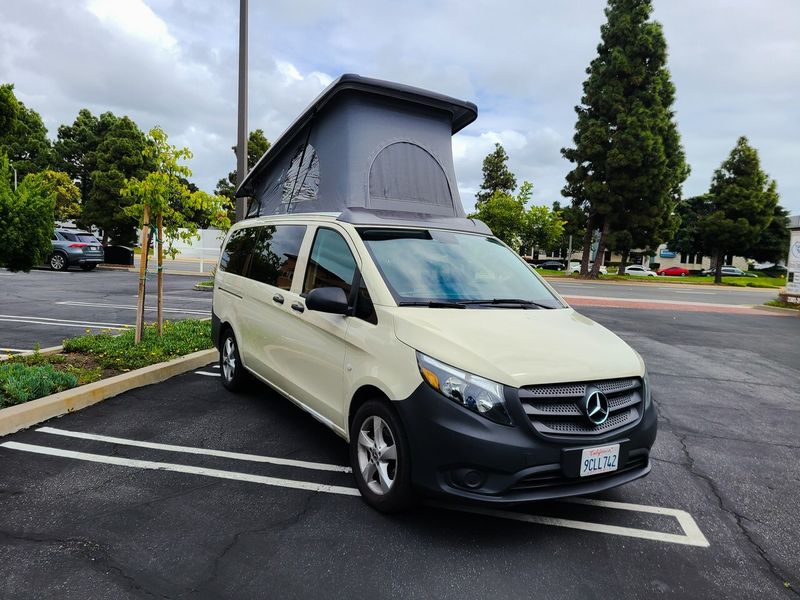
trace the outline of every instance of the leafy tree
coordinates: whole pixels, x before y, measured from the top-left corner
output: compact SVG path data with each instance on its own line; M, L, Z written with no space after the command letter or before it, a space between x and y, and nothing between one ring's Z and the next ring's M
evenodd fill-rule
M600 230L597 254L603 255L610 230L626 230L633 232L645 228L653 242L675 224L670 219L688 171L672 111L675 91L666 66L667 52L661 24L649 20L652 9L651 0L609 0L605 13L608 21L601 27L601 40L597 55L588 68L580 105L575 107L577 117L574 147L562 149L562 155L576 165L567 176L562 194L572 199L573 206L588 214L583 243L582 275L596 277L601 262L596 260L591 274L587 273L593 230Z
M554 248L563 237L565 222L558 213L545 206L531 206L524 214L520 236L523 246L530 248L534 250L541 248L548 250Z
M521 234L525 217L525 208L523 203L513 196L503 191L495 191L487 200L478 205L476 213L470 214L470 218L477 218L484 222L492 231L494 235L511 247L518 250L522 241Z
M676 213L680 219L680 224L667 246L672 250L687 255L699 254L706 255L710 254L710 249L706 247L699 225L700 218L709 214L712 210L712 202L710 197L706 194L681 201L676 208Z
M568 204L562 207L560 201L554 201L552 205L552 211L559 214L564 221L563 232L562 237L558 245L567 259L567 267L571 258L570 245L569 239L571 235L573 242L572 247L573 251L578 241L582 239L586 231L587 225L587 214L582 206L577 206L573 204Z
M13 84L2 84L0 88L0 153L5 154L21 180L25 175L39 171L49 167L52 161L52 151L51 144L41 117L35 110L28 108L15 97Z
M136 221L125 209L130 205L132 199L119 194L127 179L144 179L153 169L152 154L148 151L148 144L144 135L135 123L128 117L117 118L109 112L100 116L98 131L101 140L95 151L90 154L90 163L94 169L91 173L92 184L88 199L84 198L82 223L95 225L103 230L103 244L107 243L110 236L117 243L130 243L135 239Z
M162 332L162 269L163 243L167 241L167 252L174 257L178 253L172 243L177 239L188 241L198 238L197 214L201 214L215 226L224 230L230 227L228 215L229 202L226 198L209 194L199 190L192 192L186 182L191 175L191 170L181 162L193 158L189 148L178 148L168 143L167 134L157 127L150 130L143 152L144 158L154 167L140 179L135 177L126 178L120 194L129 202L123 211L128 217L138 221L143 230L143 237L146 241L149 229L154 222L158 229L158 332ZM144 303L145 287L144 268L149 242L142 243L143 251L140 275L137 320L136 343L140 341L144 323Z
M779 198L775 180L770 180L761 167L757 151L749 145L747 137L739 137L736 145L728 157L715 172L708 195L709 204L706 215L699 217L697 225L705 247L710 249L716 271L715 282L721 284L721 268L725 254L744 254L758 242L763 232L772 221Z
M763 230L759 238L748 253L748 257L760 262L771 262L776 263L786 259L787 251L789 247L790 235L789 224L790 226L789 212L780 205L776 203L770 224Z
M53 195L55 200L54 217L56 221L77 220L81 213L80 196L80 191L67 173L50 170L45 170L31 176L38 179L41 186L48 195Z
M25 176L15 191L9 183L9 163L5 154L0 154L0 240L0 264L12 271L29 271L33 267L44 262L52 249L51 242L54 226L54 216L55 194L51 193L43 184L43 179L34 175Z
M496 143L494 151L485 157L482 168L483 174L483 181L481 185L480 190L476 195L476 208L492 197L495 193L499 192L509 195L513 192L516 187L516 179L514 175L507 167L508 156L501 144Z
M106 113L99 118L94 116L88 109L81 109L72 125L62 125L58 128L57 139L54 145L55 163L58 169L67 173L78 186L82 202L88 201L92 187L92 181L91 174L95 167L96 150L102 140L102 132L107 130L117 118L111 113ZM101 118L104 124L101 130Z
M259 128L249 133L247 150L248 156L248 171L252 169L261 157L270 148L271 144L264 134L263 130ZM228 174L227 178L220 179L217 184L215 191L216 195L223 196L233 201L234 199L236 188L237 170L235 169ZM236 153L236 146L232 146L232 150Z

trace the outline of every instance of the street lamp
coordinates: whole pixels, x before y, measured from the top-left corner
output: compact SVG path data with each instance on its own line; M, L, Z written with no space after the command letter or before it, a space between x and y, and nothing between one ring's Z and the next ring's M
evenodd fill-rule
M11 169L12 168L14 175L14 189L16 192L17 188L17 171L12 165Z
M247 76L248 0L240 0L239 47L238 101L238 120L237 157L237 188L240 186L247 174L248 166L247 144L248 140L247 125ZM246 203L246 198L236 197L235 220L239 221L245 219Z

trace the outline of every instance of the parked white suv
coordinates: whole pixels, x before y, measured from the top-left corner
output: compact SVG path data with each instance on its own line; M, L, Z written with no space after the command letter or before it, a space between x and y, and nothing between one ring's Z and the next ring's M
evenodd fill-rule
M510 503L597 492L647 475L657 426L644 364L639 354L610 331L573 310L533 269L478 222L463 218L440 222L386 220L363 213L295 214L254 218L236 224L227 236L216 273L213 293L212 332L220 353L221 381L228 390L237 390L249 374L266 383L348 441L354 478L364 500L380 511L395 511L407 506L416 492L496 503Z

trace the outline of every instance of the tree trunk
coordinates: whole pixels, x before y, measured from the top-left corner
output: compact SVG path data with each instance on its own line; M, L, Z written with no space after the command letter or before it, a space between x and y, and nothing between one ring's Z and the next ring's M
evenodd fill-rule
M721 276L722 278L721 268L723 263L724 255L723 251L719 249L715 251L715 284L721 284Z
M599 275L599 269L604 256L607 237L609 227L607 218L603 218L603 223L601 230L598 246L591 272L589 275L589 279L597 279Z
M136 317L135 343L139 344L142 338L144 329L144 316L146 285L145 286L146 272L146 264L148 252L149 240L149 207L145 204L143 216L143 223L141 240L142 252L140 256L140 263L137 302Z
M618 274L624 274L627 264L628 256L629 258L630 249L623 249L621 256L621 260L620 264L618 268Z
M163 214L159 213L157 220L158 241L157 242L157 327L158 335L162 337L163 331L163 270Z
M583 278L587 277L588 271L589 256L591 248L591 242L595 219L595 215L590 215L587 221L587 229L584 235L582 253L580 276ZM569 263L566 268L569 270Z

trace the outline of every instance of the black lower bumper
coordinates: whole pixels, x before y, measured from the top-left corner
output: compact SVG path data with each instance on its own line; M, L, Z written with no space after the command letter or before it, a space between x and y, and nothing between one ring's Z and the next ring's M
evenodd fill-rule
M422 383L408 399L394 403L403 421L411 449L412 479L416 487L427 494L455 496L465 500L510 504L592 493L618 486L644 476L650 472L649 452L656 438L657 420L655 408L651 404L636 424L622 431L596 437L575 439L552 439L535 432L515 398L506 397L515 426L499 425L456 404ZM582 449L620 443L618 470L613 472L585 477L578 477L578 465Z

